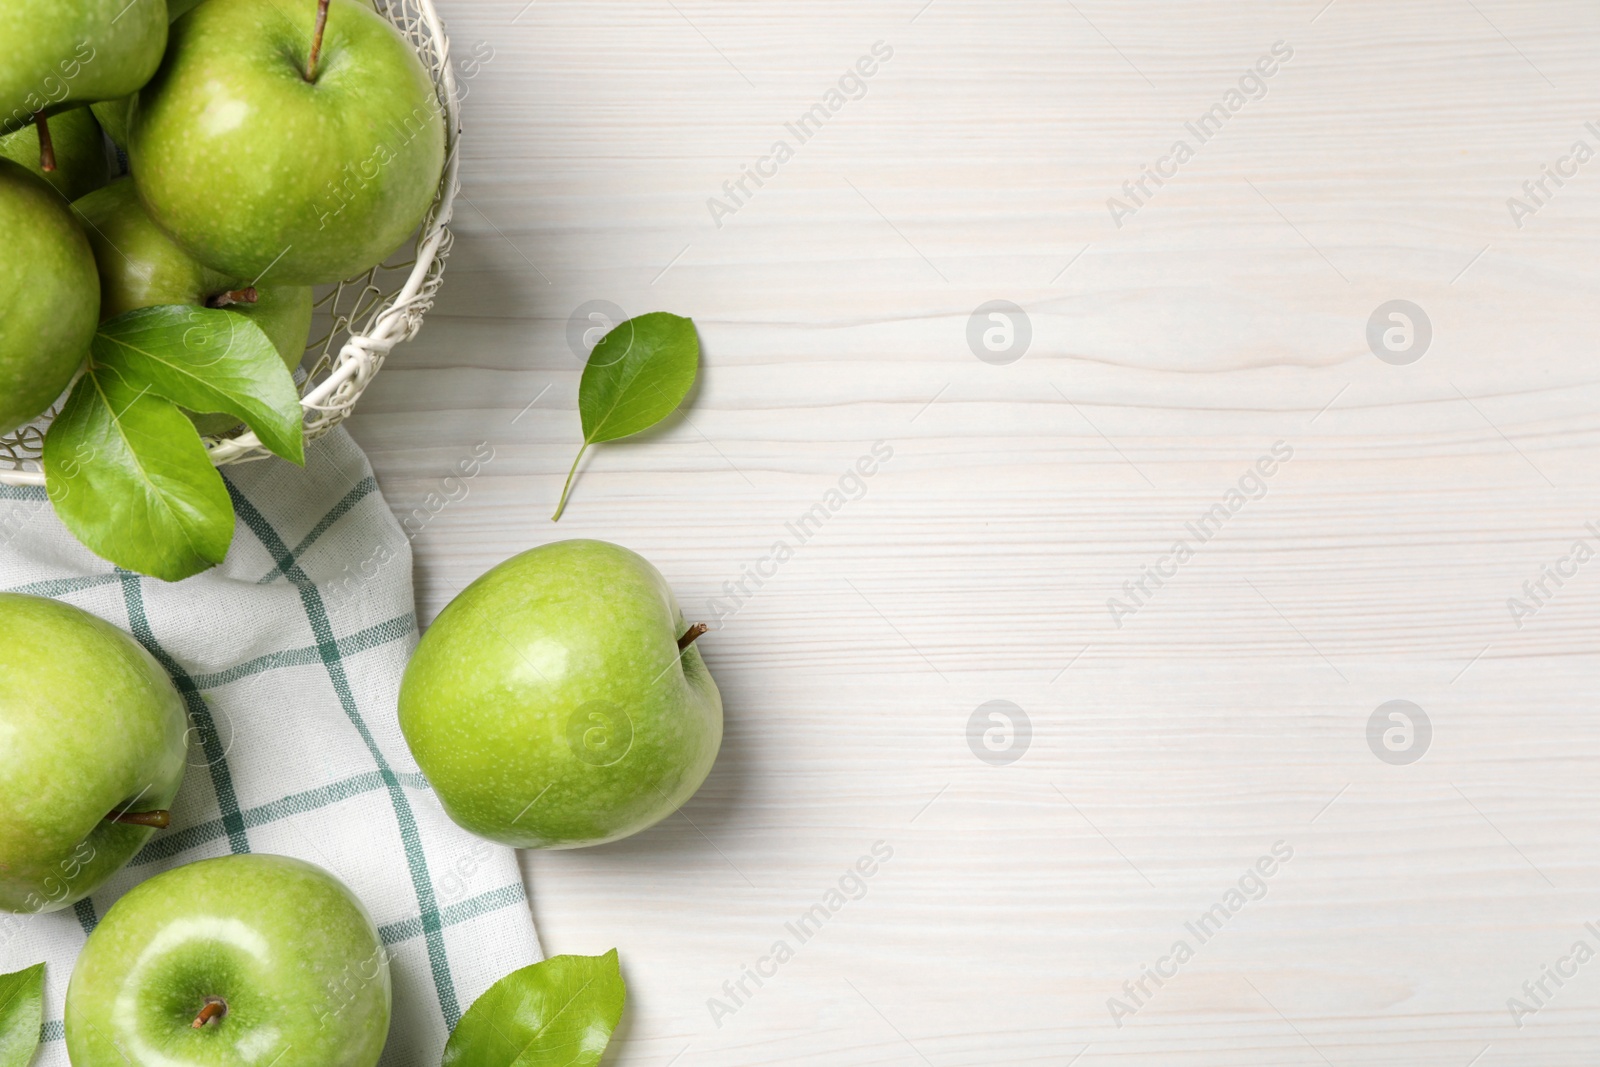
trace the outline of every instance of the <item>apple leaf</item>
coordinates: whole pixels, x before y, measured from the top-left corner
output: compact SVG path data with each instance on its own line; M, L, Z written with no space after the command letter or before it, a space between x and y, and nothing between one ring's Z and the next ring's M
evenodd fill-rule
M677 408L695 380L700 346L692 319L656 311L618 324L596 344L586 365L580 385L579 406L586 443L609 441L636 434L656 424Z
M597 957L561 955L516 971L499 980L474 1003L459 1021L444 1050L442 1067L593 1067L599 1062L623 1011L626 996L616 949Z
M553 521L560 519L579 463L590 445L627 437L652 427L677 409L696 379L700 348L693 320L664 312L653 312L620 322L594 346L580 381L579 406L584 442L570 470Z
M46 433L42 454L47 492L61 521L82 543L103 558L127 569L173 582L197 573L224 560L233 535L234 511L226 488L192 423L177 405L145 386L137 387L93 357Z
M0 1067L26 1067L34 1057L40 1040L43 1017L43 992L44 964L40 963L21 971L0 976Z
M268 451L304 465L302 413L294 383L271 341L249 317L220 309L168 304L128 311L99 327L87 365L46 434L42 455L47 491L63 524L90 550L124 568L171 581L184 579L224 560L232 539L235 517L225 483L212 464L197 430L183 411L228 414L249 424Z
M126 381L150 390L193 413L226 413L246 423L269 451L303 466L304 458L302 412L296 387L275 346L257 324L244 315L221 309L171 305L135 309L103 324L93 342L93 358L96 365L116 369Z

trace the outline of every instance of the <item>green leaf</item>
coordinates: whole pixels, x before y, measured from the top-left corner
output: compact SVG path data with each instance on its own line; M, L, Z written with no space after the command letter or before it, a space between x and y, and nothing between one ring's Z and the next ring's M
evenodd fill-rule
M93 341L87 368L47 432L42 456L47 490L64 525L92 551L126 569L173 581L198 573L225 559L234 529L234 512L226 489L186 411L227 414L248 424L268 450L301 465L305 461L302 413L293 380L268 336L246 316L220 309L168 304L134 310L103 324Z
M99 556L127 569L173 582L197 573L224 560L233 535L234 515L231 499L195 428L175 403L155 394L150 387L134 387L118 373L91 361L46 433L42 454L47 492L60 519L79 540Z
M590 445L630 436L653 426L677 409L695 381L699 356L699 343L692 319L656 311L624 321L607 333L592 350L580 383L579 406L584 442L574 461L552 521L560 519L579 463Z
M304 458L302 411L294 381L273 343L255 322L244 315L226 310L177 305L145 307L123 314L102 325L93 342L92 357L96 365L118 371L127 382L143 387L191 412L228 414L246 423L269 451L303 466Z
M656 424L677 408L695 380L700 346L692 320L660 311L632 318L616 326L599 341L591 353L580 383L579 406L586 444L609 441L635 434Z
M460 1019L444 1050L442 1067L593 1067L598 1064L622 1013L626 994L615 948L601 957L561 955L508 974L484 993Z
M40 1040L43 1017L42 991L45 964L40 963L21 971L0 976L0 1067L26 1067L33 1058Z

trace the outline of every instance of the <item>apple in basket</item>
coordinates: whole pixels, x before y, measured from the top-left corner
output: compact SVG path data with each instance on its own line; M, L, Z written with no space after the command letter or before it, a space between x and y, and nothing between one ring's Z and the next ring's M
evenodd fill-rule
M204 1064L291 1067L374 1067L383 1049L389 1026L392 997L387 953L367 912L350 890L328 872L295 858L245 853L200 861L161 874L134 887L111 907L82 948L67 989L65 1019L67 1050L74 1067L169 1067Z
M340 281L377 265L418 227L435 195L444 163L445 132L442 111L432 80L417 53L392 24L358 0L206 0L173 23L166 57L128 112L127 153L140 197L154 221L200 262L228 277L273 285L312 285Z
M140 203L133 182L125 177L74 202L73 209L83 221L99 272L102 322L134 309L158 305L187 305L223 308L251 319L262 329L292 373L303 357L313 315L313 292L310 286L252 286L249 279L225 277L194 260L153 223ZM201 433L218 435L238 425L238 419L218 414L190 414Z
M720 746L723 722L720 695L694 641L706 627L688 626L664 577L647 561L622 546L594 540L568 540L529 550L489 570L452 601L427 630L405 671L399 698L400 726L414 756L452 820L473 833L514 847L571 848L617 840L655 824L687 801L708 775Z
M101 127L89 108L81 107L56 115L48 124L49 147L48 160L43 150L39 126L28 126L14 133L0 137L0 155L11 159L43 178L70 201L106 184L109 179L110 170ZM51 169L44 169L47 161Z
M106 621L58 600L0 592L0 911L35 912L62 909L93 892L132 857L169 818L167 810L179 789L185 766L187 720L182 701L164 670L141 645Z
M59 193L39 177L9 159L0 159L0 383L0 433L8 433L42 413L68 384L87 355L98 317L99 289L92 252L80 225Z
M144 85L160 62L168 31L168 9L164 0L8 0L0 6L0 41L4 42L5 63L0 64L0 133L9 133L36 120L36 116L54 114L80 104L128 95Z

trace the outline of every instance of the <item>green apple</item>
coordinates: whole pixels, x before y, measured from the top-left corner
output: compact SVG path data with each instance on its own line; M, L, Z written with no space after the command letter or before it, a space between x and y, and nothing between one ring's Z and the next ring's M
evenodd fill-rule
M106 135L117 147L126 150L129 112L136 94L105 101L99 101L90 105L90 109Z
M140 89L157 69L167 41L168 13L165 0L5 0L0 3L0 42L4 42L5 62L0 65L0 133L8 133L32 122L36 113L53 114L73 106L130 94Z
M0 798L0 910L19 912L52 911L67 907L97 889L147 842L179 791L185 766L187 721L183 703L164 670L142 646L111 624L59 600L0 592Z
M292 372L303 358L313 313L313 289L304 286L250 287L248 279L230 278L206 268L173 242L148 216L130 179L122 179L77 201L73 206L83 220L99 271L102 321L136 308L164 305L224 306L253 320L273 343ZM239 424L227 415L208 414L193 416L202 433L222 433Z
M313 292L310 286L252 286L248 279L225 276L202 265L174 242L148 217L132 181L124 178L77 201L73 206L83 220L100 275L102 321L140 307L177 304L224 306L255 321L272 341L289 369L297 367L304 353L313 313ZM244 291L254 288L255 300Z
M117 147L126 151L129 111L138 93L93 103L91 109L106 135ZM200 0L167 0L169 19L174 21L193 8Z
M405 671L399 696L399 722L412 753L451 819L475 834L515 847L574 848L620 839L656 823L692 797L711 769L722 737L722 706L717 688L693 641L705 628L687 626L665 579L648 561L621 546L594 540L571 540L546 545L515 556L481 576L449 604L426 632Z
M243 853L191 863L138 884L114 904L88 938L76 962L66 993L65 1030L68 1056L79 1067L374 1067L383 1049L390 1021L391 989L387 953L367 912L350 890L328 872L295 858Z
M19 163L47 181L68 200L73 200L105 185L109 179L109 164L100 126L86 106L60 113L49 120L48 129L52 143L55 168L49 172L42 170L39 132L36 126L31 125L0 138L0 155Z
M172 43L158 73L139 95L130 115L128 154L139 192L155 221L201 261L229 277L269 278L271 284L322 284L356 276L379 263L416 229L435 196L444 160L444 125L432 81L415 52L390 23L357 0L332 0L314 69L311 60L317 4L314 0L207 0L172 25Z
M85 235L67 202L48 184L9 159L0 159L0 433L7 433L43 413L63 391L85 359L99 319L99 287L94 258Z

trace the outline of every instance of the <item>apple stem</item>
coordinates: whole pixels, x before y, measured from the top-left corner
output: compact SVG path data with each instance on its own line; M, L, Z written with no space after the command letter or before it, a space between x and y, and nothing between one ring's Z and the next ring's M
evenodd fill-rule
M567 476L557 508L551 519L552 523L559 520L564 511L570 490L578 466L590 443L586 441L575 458Z
M213 1020L226 1015L228 1008L225 1000L218 997L207 997L198 1014L191 1024L194 1029L200 1029Z
M37 129L40 148L40 165L42 170L46 172L54 172L57 166L53 143L45 113L41 110L35 114L34 121Z
M241 289L227 291L214 295L206 300L205 304L207 308L219 309L235 303L255 304L259 298L258 290L251 285Z
M683 635L678 639L677 644L680 653L688 649L691 644L710 629L706 623L696 623L689 627Z
M162 829L169 827L171 822L171 812L166 810L157 810L144 812L112 812L105 817L105 821L121 824Z
M329 8L330 0L318 0L317 12L314 31L305 78L308 83L316 82L317 69Z

